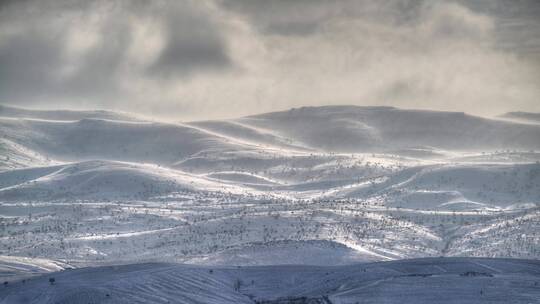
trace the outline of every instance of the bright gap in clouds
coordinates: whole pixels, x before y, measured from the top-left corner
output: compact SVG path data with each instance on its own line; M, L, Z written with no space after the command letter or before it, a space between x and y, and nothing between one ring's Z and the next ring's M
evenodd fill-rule
M540 111L540 21L536 20L540 10L540 4L535 0L517 1L422 1L418 0L342 1L207 0L203 1L44 1L3 1L0 9L0 103L37 108L95 108L130 111L183 120L231 117L301 106L338 104L377 105L461 111L484 115L493 115L512 110Z

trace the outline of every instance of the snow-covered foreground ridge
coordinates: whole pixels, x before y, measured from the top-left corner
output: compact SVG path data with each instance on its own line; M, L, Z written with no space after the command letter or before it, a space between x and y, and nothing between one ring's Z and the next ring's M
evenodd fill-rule
M343 265L357 262L440 256L473 256L539 259L540 250L540 124L474 117L463 113L408 110L385 107L334 106L296 109L228 120L181 123L150 121L124 113L100 111L38 111L0 107L0 255L24 262L23 269L53 269L34 265L32 260L74 267L140 262L178 262L205 265L262 265L285 264Z
M328 267L312 266L209 267L201 267L176 264L137 264L68 270L31 278L24 281L12 282L0 289L0 303L12 304L25 303L237 303L453 303L537 303L540 298L540 265L539 261L523 260L472 258L432 258Z

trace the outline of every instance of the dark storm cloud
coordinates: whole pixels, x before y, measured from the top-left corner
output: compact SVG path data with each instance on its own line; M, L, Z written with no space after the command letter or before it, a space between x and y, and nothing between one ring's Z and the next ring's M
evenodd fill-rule
M412 22L419 17L421 7L425 4L423 0L381 0L377 1L351 0L334 1L330 0L297 0L293 1L281 0L222 0L222 4L224 8L241 13L246 16L253 25L263 34L294 35L303 36L317 33L328 23L337 20L360 19L375 19L393 24L397 26L408 22Z
M221 4L225 8L242 14L263 34L294 35L303 36L316 33L327 24L333 20L343 20L354 19L371 20L392 25L397 27L422 21L422 12L431 6L440 4L442 1L408 0L381 0L377 1L355 0L344 0L340 1L324 0L221 0ZM540 1L536 0L457 0L456 2L480 14L485 14L496 18L496 30L499 47L523 53L540 53ZM461 35L466 33L460 32L460 23L453 20L446 27L440 29L439 35Z
M163 77L184 77L200 70L226 68L232 64L227 52L226 44L216 26L205 13L191 6L187 11L184 6L165 13L166 26L165 33L166 40L164 48L155 62L149 67L148 71L151 75L155 75Z
M13 103L37 102L45 104L48 99L69 98L77 99L81 96L92 96L98 104L101 96L107 95L116 90L113 80L116 70L129 43L129 33L121 23L108 21L100 33L107 37L101 41L93 48L77 59L75 72L63 76L63 71L67 68L69 57L66 50L69 30L80 25L80 19L86 10L95 8L97 2L92 5L81 2L79 6L72 2L40 2L25 1L10 4L1 13L12 22L4 21L4 31L0 40L0 64L2 68L0 72L0 84L2 100Z
M21 1L0 1L0 102L24 106L105 108L168 115L184 114L187 119L228 117L300 106L349 103L360 105L382 104L403 107L469 111L482 114L513 110L540 111L540 0L341 0L158 0L154 1L132 0L107 1L103 0L25 0Z
M499 27L498 27L501 46L512 50L516 50L521 53L535 53L540 57L540 1L534 0L523 0L519 1L501 0L501 4L492 8L491 11L499 20Z
M131 32L128 25L123 22L119 22L112 20L104 25L101 35L106 38L100 41L78 60L76 72L64 79L59 90L69 96L95 96L97 100L111 94L117 93L116 79L123 63L124 58L131 41Z
M333 15L339 14L339 6L334 5L330 2L317 0L311 1L299 0L301 1L284 1L280 0L274 1L261 1L257 0L253 1L245 0L226 0L222 2L224 8L241 13L248 17L250 22L262 33L271 33L286 35L306 35L315 33L324 20Z
M4 100L17 99L17 95L23 95L27 93L40 95L47 94L49 89L56 86L54 79L54 70L61 62L61 49L57 39L53 34L52 37L34 31L28 31L23 34L14 36L4 39L0 45L0 92Z
M162 36L163 46L154 61L145 69L148 77L187 77L198 72L224 68L232 64L218 27L204 11L198 7L195 1L164 2L122 1L113 2L103 1L47 1L17 1L3 2L0 8L1 24L0 35L0 101L12 103L33 103L37 100L80 98L93 100L90 104L105 105L105 99L112 96L123 97L117 81L130 66L129 53L133 45L133 29L138 19L155 20L161 30L153 34ZM84 50L75 55L70 54L70 40L84 40L85 31L76 31L87 26L92 33L94 42Z

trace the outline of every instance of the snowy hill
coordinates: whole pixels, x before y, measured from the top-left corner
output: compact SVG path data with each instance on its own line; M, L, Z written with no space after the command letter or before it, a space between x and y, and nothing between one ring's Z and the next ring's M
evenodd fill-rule
M514 120L521 121L536 123L540 123L540 113L522 112L509 112L499 116L502 118Z
M333 265L412 258L448 256L540 258L540 125L481 118L461 113L407 110L385 107L334 106L296 109L235 119L181 123L139 120L132 115L98 111L34 111L3 107L0 119L0 254L13 260L5 272L13 275L13 269L26 269L27 274L53 270L53 264L63 268L149 262L178 262L209 266L297 264L312 265Z
M88 161L84 162L57 166L14 170L0 173L0 200L9 201L15 200L20 201L28 201L43 200L47 201L70 198L75 199L141 199L166 194L186 191L190 192L197 191L227 190L232 191L234 187L221 184L181 172L150 165L140 165L136 164L105 161Z
M122 113L101 110L97 111L83 111L61 110L32 110L15 107L0 105L0 117L22 118L33 119L51 120L68 121L72 121L86 119L97 119L120 120L127 120L125 121L138 120L134 116Z
M284 148L284 149L304 151L310 150L299 143L295 143L288 138L280 136L270 129L264 129L255 127L242 123L237 120L228 120L223 121L210 121L192 122L190 125L232 138L238 139L269 147Z
M142 264L79 269L53 273L4 286L0 292L0 303L172 303L361 303L481 303L536 303L540 297L540 265L538 261L520 260L458 258L438 258L362 264L332 267L301 266L229 267L198 267L174 264Z
M310 146L327 150L345 152L379 151L423 147L431 147L454 150L527 149L540 149L540 127L480 118L462 113L412 110L404 110L388 107L328 106L326 107L307 107L281 112L270 113L243 118L238 120L244 124L273 130L283 136Z
M165 165L187 162L191 159L214 153L220 154L247 150L296 153L351 152L388 152L422 158L426 155L440 155L437 149L456 151L491 151L501 149L535 150L540 148L540 126L490 120L460 113L406 110L383 107L341 107L302 108L289 111L265 114L226 121L212 121L181 124L135 121L127 121L130 117L110 112L31 111L4 107L0 120L1 147L14 163L18 158L29 159L52 159L68 161L76 161L96 159L124 161L146 162ZM8 162L4 167L10 167Z
M18 119L0 119L0 132L5 140L16 144L51 158L68 161L73 161L97 159L110 160L148 162L159 164L170 164L205 150L226 150L235 146L220 138L186 126L147 122L132 122L95 119L86 119L75 121L53 121Z
M490 208L509 208L529 204L534 205L540 203L540 164L519 164L515 165L499 164L463 164L461 165L432 165L408 169L389 176L388 180L368 186L364 185L343 190L343 195L350 197L367 197L379 198L385 201L385 205L405 208L429 210L445 209L450 210L458 210Z

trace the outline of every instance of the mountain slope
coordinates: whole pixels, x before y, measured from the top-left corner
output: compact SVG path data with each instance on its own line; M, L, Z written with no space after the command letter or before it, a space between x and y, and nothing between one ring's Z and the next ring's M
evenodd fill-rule
M342 195L346 197L370 197L384 201L385 206L427 210L458 210L492 208L504 208L517 207L521 205L540 205L540 164L461 164L459 165L435 165L415 167L403 170L391 175L382 182L346 189L335 194L337 196Z
M490 120L461 113L407 110L385 107L333 106L329 107L303 108L222 121L193 122L188 124L176 124L123 120L124 116L110 112L69 112L56 111L50 114L32 111L9 108L0 119L0 133L5 154L3 168L19 167L35 161L42 165L48 163L44 160L77 161L96 159L150 163L173 166L198 158L208 165L231 152L255 151L282 155L342 152L385 152L420 158L444 156L438 150L460 151L509 149L526 150L540 149L540 126ZM56 120L42 120L43 116Z
M229 143L224 139L187 126L146 122L130 122L95 119L85 119L77 121L51 121L16 119L0 119L0 133L5 139L50 158L68 161L75 161L95 159L146 162L161 164L171 164L189 156L205 151L223 151L231 149L239 149L239 146L233 143Z
M529 122L536 123L540 123L540 113L524 112L509 112L499 116L502 118L515 120Z
M79 269L54 273L34 278L25 283L13 283L1 289L0 304L37 303L255 303L395 303L536 303L540 295L540 290L537 285L540 278L540 265L537 261L519 260L456 258L424 259L330 267L300 266L279 266L228 268L198 267L174 264L142 264ZM53 285L48 281L54 277Z
M200 191L233 190L234 186L226 186L216 181L211 181L175 170L166 169L150 165L143 165L106 161L89 161L78 163L48 167L14 170L0 173L0 201L27 201L36 200L47 201L71 198L76 199L139 199L185 191L191 192Z
M283 136L315 148L321 148L329 151L352 152L360 152L383 151L422 147L431 147L450 150L509 149L540 149L540 126L526 125L487 119L473 116L462 113L412 110L404 110L387 107L328 106L326 107L308 107L279 112L250 116L238 120L244 124L273 130Z
M118 120L135 121L140 120L129 114L101 110L97 111L83 111L61 110L32 110L15 107L0 105L0 117L23 118L36 119L49 120L72 121L84 119L99 119Z
M128 120L109 114L55 111L54 116L23 112L0 118L0 255L61 260L73 266L150 261L213 264L229 263L247 265L283 263L342 264L351 262L441 256L473 256L539 258L540 232L540 165L534 162L540 159L538 133L540 126L491 120L458 113L405 110L386 107L337 106L299 109L228 120L179 123Z

